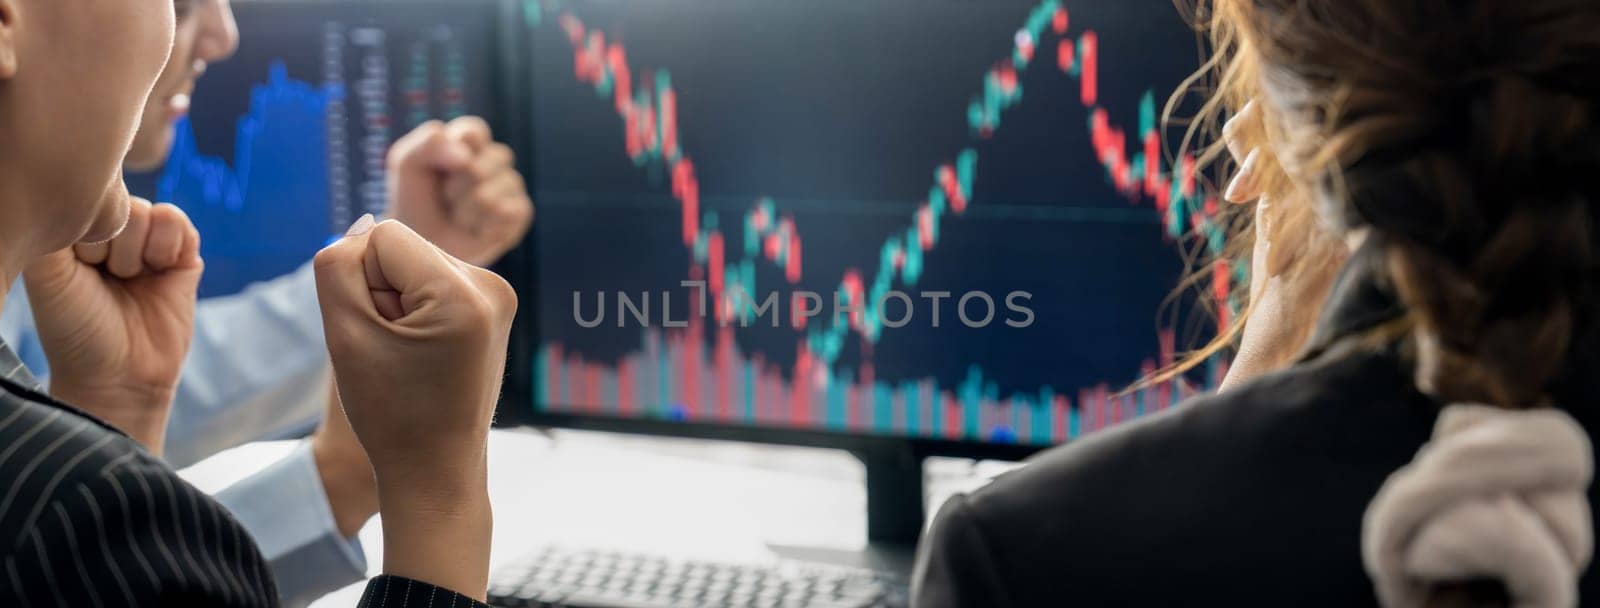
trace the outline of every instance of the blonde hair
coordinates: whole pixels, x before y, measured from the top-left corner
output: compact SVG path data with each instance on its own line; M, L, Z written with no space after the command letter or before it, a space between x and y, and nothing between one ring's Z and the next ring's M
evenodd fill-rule
M1254 206L1229 206L1212 220L1224 230L1226 244L1218 253L1197 234L1185 242L1185 256L1193 272L1180 284L1179 291L1204 290L1212 282L1215 265L1252 268L1252 272L1235 280L1234 289L1250 297L1238 311L1221 311L1211 298L1197 298L1199 304L1216 322L1216 333L1207 343L1181 357L1177 363L1142 382L1140 386L1173 380L1217 357L1227 356L1237 348L1249 319L1256 313L1257 291L1268 279L1278 278L1288 293L1306 295L1293 301L1299 308L1286 312L1297 331L1288 336L1294 343L1280 346L1277 364L1285 364L1305 344L1320 313L1322 295L1340 267L1328 261L1342 259L1344 244L1320 226L1311 196L1289 179L1272 150L1286 135L1270 131L1268 125L1279 124L1269 108L1258 108L1252 121L1241 125L1234 135L1241 148L1264 150L1256 171L1264 197L1272 201L1269 217L1258 217ZM1221 189L1238 169L1222 136L1226 120L1260 95L1260 61L1240 27L1246 8L1235 2L1195 2L1176 0L1189 22L1207 36L1210 52L1197 71L1176 90L1162 111L1165 125L1188 123L1176 153L1193 155L1199 174L1221 176L1218 180L1202 179L1198 185L1220 199ZM1259 222L1268 222L1264 232L1273 245L1267 260L1252 261ZM1177 117L1178 108L1194 95L1204 100L1193 117Z

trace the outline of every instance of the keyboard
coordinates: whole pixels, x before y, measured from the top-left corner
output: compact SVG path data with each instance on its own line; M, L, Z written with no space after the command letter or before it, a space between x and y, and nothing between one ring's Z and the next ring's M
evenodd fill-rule
M732 564L682 560L622 552L547 547L494 574L489 590L490 605L508 608L537 607L604 608L896 608L908 605L908 591L904 579L891 573L808 563L783 561L761 564Z

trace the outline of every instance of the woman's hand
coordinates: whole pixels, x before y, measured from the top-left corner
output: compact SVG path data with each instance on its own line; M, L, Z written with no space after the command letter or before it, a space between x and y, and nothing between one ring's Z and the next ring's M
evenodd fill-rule
M338 530L343 537L352 539L379 509L376 480L369 458L352 429L340 401L336 383L330 380L328 401L324 417L310 439L311 451Z
M51 392L55 397L89 411L125 431L156 455L161 453L167 420L178 378L190 345L198 284L204 267L199 254L199 234L184 213L175 206L132 199L128 223L120 234L108 242L77 245L37 259L24 273L40 339L51 368Z
M340 397L352 428L369 456L376 477L384 531L385 572L424 581L483 599L486 595L491 518L487 501L486 460L487 434L499 393L516 296L511 287L495 274L449 256L398 221L373 225L370 215L357 222L346 237L317 254L315 265L324 324Z
M1224 197L1230 204L1252 204L1256 207L1253 225L1255 231L1252 258L1252 300L1255 300L1267 283L1256 278L1265 279L1269 276L1267 263L1270 251L1270 215L1265 212L1271 208L1270 202L1263 192L1261 168L1263 151L1246 143L1245 131L1261 132L1260 119L1255 101L1250 101L1224 125L1223 136L1229 153L1239 165L1239 169L1224 191Z
M1321 233L1310 208L1296 209L1281 207L1282 201L1274 200L1264 189L1269 162L1263 149L1246 143L1246 133L1264 133L1259 106L1252 100L1224 125L1223 135L1231 156L1241 165L1224 192L1224 199L1233 204L1254 204L1254 240L1251 263L1250 310L1242 335L1239 349L1221 386L1223 391L1290 364L1306 345L1321 307L1348 251ZM1274 249L1275 241L1290 241L1286 249ZM1318 264L1299 263L1303 260L1319 260Z

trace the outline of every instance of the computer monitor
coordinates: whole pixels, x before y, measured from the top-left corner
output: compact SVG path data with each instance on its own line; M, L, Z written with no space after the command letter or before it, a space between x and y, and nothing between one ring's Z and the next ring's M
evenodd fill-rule
M237 54L210 67L195 88L192 113L178 124L174 148L164 166L153 173L129 176L130 190L139 195L180 205L200 229L207 268L201 284L201 297L231 294L254 282L281 276L307 262L334 235L341 234L362 212L382 213L386 199L385 155L391 143L424 121L472 114L497 123L509 84L502 82L503 3L484 0L403 1L380 4L348 0L235 0L233 7L241 36Z
M1175 294L1187 269L1180 239L1199 231L1222 241L1190 159L1173 159L1162 141L1161 109L1199 62L1197 38L1169 0L812 0L526 1L531 79L531 177L539 212L524 271L515 279L523 293L514 387L501 414L537 424L838 447L868 454L869 524L874 539L913 539L921 524L919 482L895 478L926 454L1016 457L1169 407L1222 369L1129 392L1122 390L1174 361L1175 346L1208 324ZM1210 296L1229 307L1232 268L1222 268Z

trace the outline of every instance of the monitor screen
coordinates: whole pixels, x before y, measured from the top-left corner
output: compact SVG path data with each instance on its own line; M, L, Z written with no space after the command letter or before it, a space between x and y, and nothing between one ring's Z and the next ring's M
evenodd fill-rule
M1192 160L1173 160L1162 142L1162 108L1200 57L1196 36L1168 0L810 0L530 1L533 183L539 211L524 307L533 307L530 408L545 415L1035 446L1058 443L1173 405L1180 393L1214 378L1221 368L1133 391L1123 390L1174 359L1174 346L1207 321L1172 298L1188 269L1178 238L1210 227L1216 205L1195 189ZM1230 304L1228 268L1220 272L1214 296Z
M232 3L241 36L236 55L210 67L197 83L190 114L177 125L173 148L165 165L153 173L128 176L134 194L182 206L200 231L207 268L201 284L201 297L233 294L249 284L292 272L364 212L382 213L386 199L385 156L390 144L424 121L471 115L488 116L494 106L497 8L492 3L442 0L434 2L286 1L245 1Z

